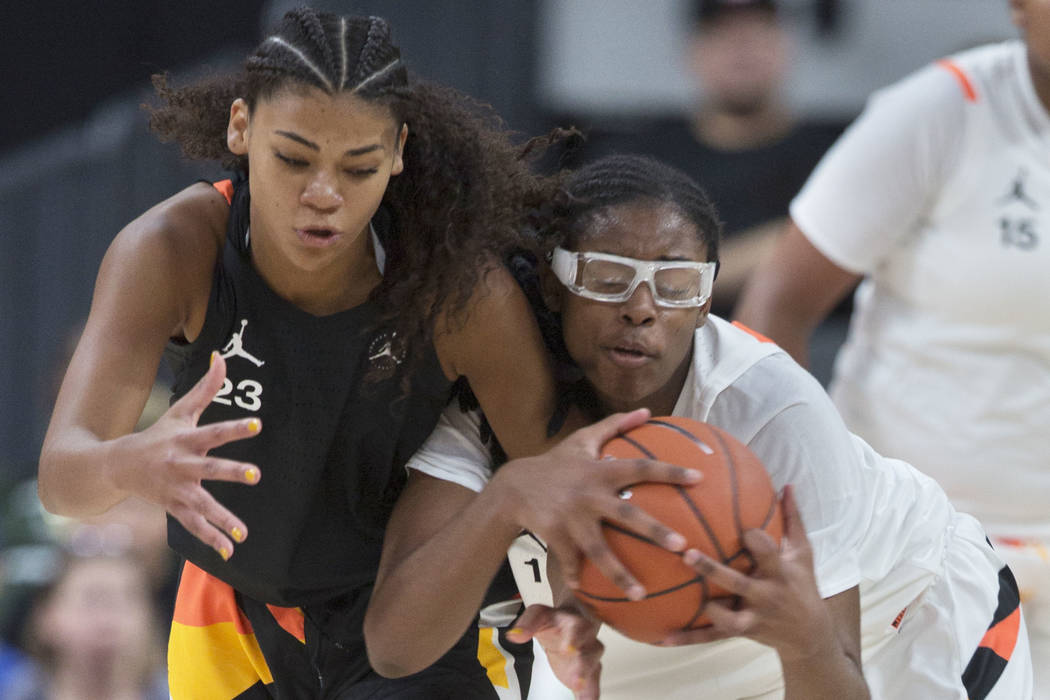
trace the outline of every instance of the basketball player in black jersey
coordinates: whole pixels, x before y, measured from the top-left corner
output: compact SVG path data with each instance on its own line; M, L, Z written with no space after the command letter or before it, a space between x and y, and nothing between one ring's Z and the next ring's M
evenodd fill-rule
M238 174L229 183L193 185L147 212L119 233L103 260L87 325L63 382L42 452L39 477L40 500L53 512L78 517L100 512L133 495L161 505L169 512L169 543L186 558L168 650L172 698L336 697L496 697L477 660L477 633L469 633L437 665L399 682L379 678L367 664L361 623L377 567L385 521L405 482L403 463L428 434L458 379L469 382L507 453L520 456L543 450L555 399L548 360L526 300L497 260L516 237L527 202L546 191L499 126L479 107L449 89L410 80L384 20L336 16L303 8L287 14L278 29L249 56L241 73L177 89L156 78L163 104L152 115L153 128L193 157L220 160ZM166 350L176 374L174 404L152 427L131 433ZM625 484L637 479L637 463L609 465ZM604 542L597 531L580 534L580 546L597 550ZM630 577L610 554L603 564L629 586ZM616 484L610 486L605 515L616 518ZM638 514L629 524L642 531L654 523Z

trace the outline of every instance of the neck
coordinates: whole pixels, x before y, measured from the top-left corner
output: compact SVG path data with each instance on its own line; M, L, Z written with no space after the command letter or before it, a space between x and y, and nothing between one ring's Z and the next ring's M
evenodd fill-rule
M724 150L739 150L758 147L777 140L789 131L793 123L790 113L773 102L767 102L757 108L746 113L714 108L705 108L697 115L693 126L696 137L704 144Z
M252 265L275 293L304 311L316 316L325 316L352 308L366 301L370 293L381 281L372 244L370 232L367 226L355 239L349 249L328 265L308 271L294 267L277 251L262 238L257 242L254 237L251 243Z

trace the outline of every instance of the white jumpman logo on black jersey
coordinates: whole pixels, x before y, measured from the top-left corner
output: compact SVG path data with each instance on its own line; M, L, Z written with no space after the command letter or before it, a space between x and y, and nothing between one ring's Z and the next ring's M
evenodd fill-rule
M375 360L385 356L388 356L396 360L392 348L392 340L387 340L380 348L378 352L370 356L368 360Z
M241 328L239 332L234 332L226 346L223 349L220 357L227 358L234 356L238 356L248 360L258 367L264 366L265 362L256 358L245 350L243 346L243 334L247 323L247 319L241 319Z

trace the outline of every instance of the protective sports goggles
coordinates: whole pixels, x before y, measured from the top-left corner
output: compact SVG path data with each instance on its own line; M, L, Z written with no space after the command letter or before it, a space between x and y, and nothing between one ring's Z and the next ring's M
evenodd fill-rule
M595 252L571 252L557 246L553 251L551 263L553 271L559 280L574 293L586 298L604 302L623 302L631 298L640 283L647 282L656 304L668 307L698 307L703 305L710 297L717 266L715 262L669 261L648 261Z

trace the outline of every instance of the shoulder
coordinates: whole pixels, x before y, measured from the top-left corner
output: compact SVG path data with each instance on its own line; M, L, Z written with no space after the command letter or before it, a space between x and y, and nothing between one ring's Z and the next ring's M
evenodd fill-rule
M222 244L228 212L228 206L224 197L216 188L204 183L195 183L151 208L128 224L118 235L115 243L130 251L159 255L186 263L207 253L214 254Z
M1000 44L986 45L935 60L900 80L874 93L868 108L894 109L915 113L927 119L934 118L939 114L956 115L967 108L982 104L988 96L988 88L1001 78L1002 71L1012 69L1017 51L1022 50L1014 41Z
M192 327L196 321L202 321L211 285L213 270L224 240L228 206L223 195L207 183L195 183L151 208L128 224L117 235L106 254L102 274L111 276L131 288L136 283L158 295L166 295L189 328L182 329L192 335Z

